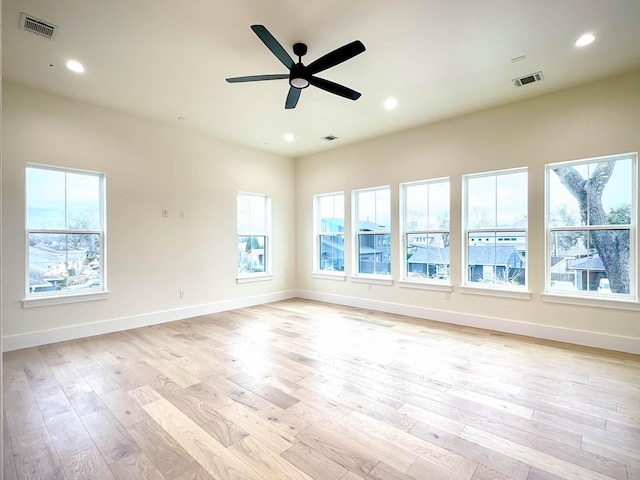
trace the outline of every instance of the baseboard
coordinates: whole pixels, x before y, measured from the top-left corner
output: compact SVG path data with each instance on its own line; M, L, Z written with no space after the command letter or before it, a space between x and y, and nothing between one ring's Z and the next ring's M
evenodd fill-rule
M163 323L209 314L284 300L296 297L294 290L290 290L257 296L228 300L176 309L155 312L151 313L96 322L16 335L10 335L3 338L3 351L9 351L82 338Z
M635 354L640 354L640 339L613 335L524 322L500 318L469 314L387 302L302 290L298 290L296 296L301 298L354 307L362 308L447 323L466 326L531 337L611 350Z

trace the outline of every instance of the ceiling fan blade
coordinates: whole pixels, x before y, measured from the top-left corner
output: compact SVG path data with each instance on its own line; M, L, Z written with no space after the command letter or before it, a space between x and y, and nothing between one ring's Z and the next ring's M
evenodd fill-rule
M360 93L342 85L317 77L312 76L309 80L310 84L331 93L353 100L357 100L361 95Z
M286 100L285 105L285 109L291 109L295 108L298 102L299 98L301 94L301 89L290 87Z
M306 67L306 71L311 75L318 73L343 62L365 51L366 49L363 43L358 40L356 40L337 49L321 57L310 64Z
M272 53L290 70L294 66L294 62L289 55L280 44L263 25L252 25L251 28Z
M289 78L289 74L269 74L267 75L258 75L237 77L227 78L226 81L230 83L250 82L257 81L284 79Z

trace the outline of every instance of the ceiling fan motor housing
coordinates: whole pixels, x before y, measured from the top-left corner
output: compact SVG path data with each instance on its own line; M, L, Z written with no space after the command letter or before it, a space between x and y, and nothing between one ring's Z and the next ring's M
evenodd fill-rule
M291 67L289 82L292 87L300 89L303 89L308 87L310 83L309 80L309 76L306 71L306 67L300 62ZM299 43L295 45L300 45Z

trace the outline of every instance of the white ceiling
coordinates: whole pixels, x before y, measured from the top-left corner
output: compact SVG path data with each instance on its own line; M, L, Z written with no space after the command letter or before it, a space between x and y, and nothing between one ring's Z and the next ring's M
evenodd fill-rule
M270 0L4 0L3 5L3 77L61 95L180 125L256 148L297 157L492 106L546 93L640 67L640 0ZM296 110L283 109L288 89L287 80L237 84L225 83L225 77L286 72L286 68L275 58L250 29L251 24L264 24L292 56L291 45L302 41L309 46L305 64L350 41L361 40L368 49L363 54L318 75L361 92L363 97L354 102L311 87L303 91ZM19 28L21 11L60 27L53 41ZM545 81L518 88L513 86L511 79L542 70ZM572 42L585 31L598 34L595 44L579 49ZM75 75L63 66L71 58L81 61L87 72ZM383 110L383 102L389 96L397 97L398 108L392 111ZM289 131L297 137L294 143L286 143L282 136ZM321 138L330 134L340 138L330 143ZM526 59L514 63L511 59L524 55Z

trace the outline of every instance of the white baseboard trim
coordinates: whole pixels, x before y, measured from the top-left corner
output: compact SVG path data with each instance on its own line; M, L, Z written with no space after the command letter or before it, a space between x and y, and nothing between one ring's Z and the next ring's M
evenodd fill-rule
M493 317L456 312L402 304L398 304L373 300L302 290L298 290L296 297L301 298L354 307L362 308L447 323L466 326L531 337L611 350L635 354L640 354L640 338L627 337L587 331L578 330Z
M161 311L97 322L58 328L50 330L5 336L2 347L5 352L19 349L32 347L125 330L164 323L199 316L279 301L294 298L296 294L295 290L290 290L257 296L228 300L176 309Z

